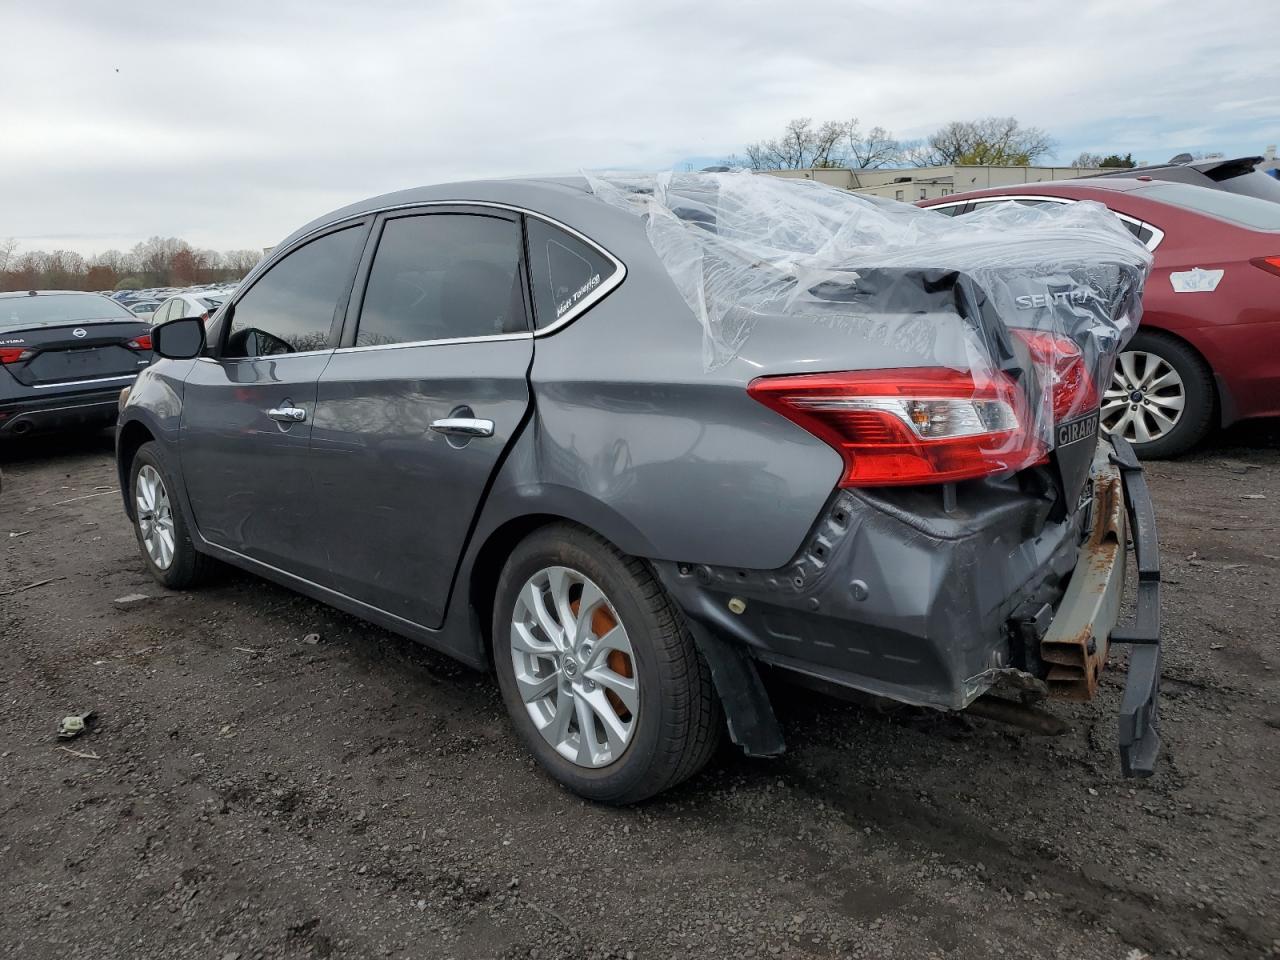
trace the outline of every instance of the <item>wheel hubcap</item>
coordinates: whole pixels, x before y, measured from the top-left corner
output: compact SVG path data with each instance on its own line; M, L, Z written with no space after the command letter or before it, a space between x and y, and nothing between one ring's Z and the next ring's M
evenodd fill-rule
M544 739L562 756L581 767L598 768L616 762L633 738L640 702L632 645L615 609L597 585L576 570L554 565L532 575L521 588L512 614L510 645L515 679L527 712Z
M157 470L148 464L139 469L135 487L135 512L139 534L148 556L158 569L167 570L173 562L175 538L171 506L163 480Z
M1167 361L1155 354L1142 351L1127 351L1120 354L1110 386L1104 396L1101 412L1103 427L1108 431L1136 443L1150 442L1165 436L1180 422L1186 403L1185 386L1181 377Z

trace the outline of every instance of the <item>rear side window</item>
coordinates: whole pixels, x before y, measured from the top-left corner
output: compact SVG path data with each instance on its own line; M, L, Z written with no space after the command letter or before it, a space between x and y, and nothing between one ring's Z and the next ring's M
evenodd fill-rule
M610 288L609 282L618 271L617 263L596 248L561 229L529 216L527 223L531 277L533 286L537 328L542 329L593 303Z
M1166 203L1179 208L1206 215L1251 229L1260 230L1280 230L1280 203L1237 194L1218 189L1213 189L1172 182L1160 182L1145 188L1140 192L1140 197Z
M325 235L288 254L257 281L236 304L223 355L227 357L254 357L318 350L327 348L337 306L350 286L357 254L362 245L364 229L356 226Z
M522 240L518 221L489 216L461 214L428 214L387 220L371 268L359 320L356 343L357 347L493 336L528 331L520 267Z

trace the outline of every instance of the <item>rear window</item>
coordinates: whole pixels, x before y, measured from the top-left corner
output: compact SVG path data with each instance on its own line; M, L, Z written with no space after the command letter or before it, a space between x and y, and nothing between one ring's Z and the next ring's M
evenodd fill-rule
M1215 189L1203 188L1175 182L1160 182L1152 185L1141 192L1142 197L1166 203L1179 208L1206 215L1255 230L1280 230L1280 203L1268 201Z
M542 330L594 302L609 288L608 282L617 272L617 265L599 250L570 234L541 220L531 217L526 219L529 251L529 266L533 285L537 328Z
M221 299L212 297L202 297L197 298L202 305L209 310L215 310L221 306L225 302Z
M58 324L110 320L136 320L135 316L114 300L95 294L43 294L35 296L0 297L0 330L34 326L49 326Z

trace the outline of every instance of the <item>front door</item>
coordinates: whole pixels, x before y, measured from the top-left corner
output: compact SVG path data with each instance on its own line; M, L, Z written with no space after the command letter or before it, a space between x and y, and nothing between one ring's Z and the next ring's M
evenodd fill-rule
M317 541L312 486L308 472L308 449L313 427L318 379L331 357L340 318L346 307L355 268L367 234L367 225L361 224L330 232L288 253L237 297L232 308L213 329L213 354L193 364L184 389L180 448L187 491L199 531L207 541L313 581L325 575L323 545Z
M450 209L388 216L376 229L381 231L362 292L348 311L348 333L319 379L310 454L320 533L325 538L330 576L326 584L353 598L417 624L435 628L442 622L451 584L473 520L494 469L525 418L530 404L528 376L533 350L526 297L520 217L499 211L472 212Z

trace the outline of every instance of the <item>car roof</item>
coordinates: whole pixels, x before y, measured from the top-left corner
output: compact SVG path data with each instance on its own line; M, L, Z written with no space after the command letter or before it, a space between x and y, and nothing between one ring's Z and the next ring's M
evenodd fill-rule
M34 290L6 291L0 292L0 298L28 297L32 295L70 295L92 297L103 299L113 299L93 291L86 291L66 290L49 289L45 290Z
M459 203L493 203L530 209L558 219L564 218L566 212L580 207L584 200L602 216L609 216L608 211L621 212L596 198L590 189L584 176L564 177L524 177L505 179L463 181L405 189L365 199L333 211L311 221L280 242L278 248L288 247L297 240L330 224L384 208L455 201Z
M1112 179L1074 178L1069 180L1041 181L976 189L929 200L919 205L926 207L931 207L987 197L1033 195L1038 194L1068 196L1096 191L1104 191L1118 193L1130 193L1151 187L1157 181L1118 178Z

